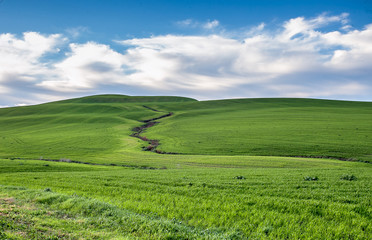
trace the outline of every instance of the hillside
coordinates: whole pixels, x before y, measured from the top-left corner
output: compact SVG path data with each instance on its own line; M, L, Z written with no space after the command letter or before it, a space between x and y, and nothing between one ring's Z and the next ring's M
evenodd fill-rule
M173 111L177 114L172 119L168 119L150 130L147 135L151 138L161 139L161 149L165 151L192 154L233 155L299 156L324 157L365 160L372 161L372 102L357 102L305 99L237 99L186 103L175 106L165 107L169 111ZM156 108L164 106L150 105Z
M157 97L134 97L106 95L100 96L88 97L31 106L0 109L0 157L7 158L17 157L38 159L41 158L50 158L58 159L62 158L71 159L85 159L90 157L97 158L111 153L120 148L125 148L129 149L133 144L135 145L137 141L129 136L133 127L138 124L138 120L154 117L160 114L148 109L144 108L145 100L149 102L157 101L190 100L185 98Z
M292 157L297 155L306 156L332 156L367 161L371 158L371 103L299 99L245 99L205 101L174 97L134 97L115 95L100 95L30 106L0 109L0 239L212 239L372 239L371 209L372 165L363 162L343 161L333 159ZM160 154L141 150L150 144L132 136L134 128L143 130L138 136L161 141L156 150L173 151L180 154ZM141 129L144 124L152 127Z
M307 99L238 99L211 101L198 101L189 98L173 97L134 97L118 95L98 95L32 106L0 109L0 158L61 158L80 160L88 159L117 158L119 153L125 151L129 153L140 152L145 143L130 136L134 127L142 125L139 121L157 117L172 111L174 116L158 120L162 123L147 129L143 135L150 139L160 139L159 149L165 152L173 152L183 154L210 155L288 156L326 157L370 161L372 156L372 103Z

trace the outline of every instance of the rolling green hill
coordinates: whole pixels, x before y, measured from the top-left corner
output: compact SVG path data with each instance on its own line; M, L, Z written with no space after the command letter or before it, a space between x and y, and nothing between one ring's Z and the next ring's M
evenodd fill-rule
M372 165L364 162L371 161L372 149L372 103L307 99L238 99L211 101L198 101L189 98L173 97L135 97L116 95L98 95L31 106L0 109L0 239L372 239L372 200L370 192L372 185ZM160 154L142 149L150 144L132 136L134 128L142 130L140 137L160 141L156 150L180 154ZM146 124L153 125L148 128L137 128ZM145 120L156 119L157 125ZM351 161L342 161L328 157L338 158Z
M156 101L161 102L177 102L196 101L192 99L177 97L132 97L117 95L102 95L31 106L0 109L0 157L5 158L17 157L38 159L45 158L58 159L62 158L79 160L90 158L96 159L105 155L109 155L119 149L129 149L139 141L129 136L133 127L139 124L138 120L155 117L160 114L149 109L143 107L144 104Z
M159 125L151 129L147 135L151 138L160 139L162 144L160 148L165 151L193 154L238 155L302 156L317 157L346 158L364 160L372 160L372 103L366 102L356 102L304 99L238 99L187 103L165 108L169 111L173 111L177 114L171 119L166 119Z
M152 139L159 139L161 144L158 148L164 151L185 154L210 155L290 156L329 157L369 161L372 157L372 103L305 99L245 99L210 101L199 102L193 99L177 97L133 97L118 95L99 95L32 106L0 109L0 157L61 158L85 159L102 157L123 150L133 151L140 150L141 141L129 137L132 128L142 124L137 121L156 117L168 112L175 112L172 117L161 119L162 123L146 130L145 137Z

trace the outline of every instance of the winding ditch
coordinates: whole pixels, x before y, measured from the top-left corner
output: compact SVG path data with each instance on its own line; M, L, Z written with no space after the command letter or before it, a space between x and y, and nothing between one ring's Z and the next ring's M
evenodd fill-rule
M174 112L169 112L169 113L162 115L158 117L140 121L146 124L136 127L131 130L135 133L133 133L129 136L134 137L135 137L143 141L148 143L150 145L143 147L144 152L145 151L149 151L154 152L160 154L178 154L176 153L170 152L166 152L156 149L160 145L159 140L155 139L149 139L145 136L141 136L141 134L145 132L146 129L152 127L160 122L155 121L157 120L172 116ZM160 111L150 107L144 105L143 107L156 112L160 112Z

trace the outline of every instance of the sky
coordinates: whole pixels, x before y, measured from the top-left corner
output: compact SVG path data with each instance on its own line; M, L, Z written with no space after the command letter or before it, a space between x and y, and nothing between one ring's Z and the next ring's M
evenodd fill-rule
M290 97L366 101L372 101L372 0L329 1L325 0L280 1L272 0L251 1L245 0L85 0L0 0L0 107L27 105L97 94L156 95L185 96L201 100L235 98Z

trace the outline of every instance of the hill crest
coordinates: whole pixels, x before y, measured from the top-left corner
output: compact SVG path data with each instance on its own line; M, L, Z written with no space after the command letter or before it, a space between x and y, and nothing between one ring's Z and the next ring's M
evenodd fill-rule
M104 94L102 95L95 95L76 98L59 101L57 102L62 103L129 103L134 102L132 103L145 102L185 102L198 101L195 99L185 97L173 96L133 96L114 94Z

